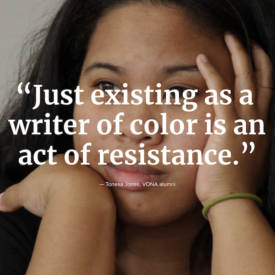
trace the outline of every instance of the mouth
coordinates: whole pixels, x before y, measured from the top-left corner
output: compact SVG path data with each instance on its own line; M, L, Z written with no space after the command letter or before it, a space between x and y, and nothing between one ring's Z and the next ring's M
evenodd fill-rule
M137 165L139 164L131 165L122 164L120 165L115 165L109 162L105 168L106 172L110 180L109 184L117 184L117 187L131 191L140 191L155 186L160 182L163 181L167 174L160 170L148 165Z

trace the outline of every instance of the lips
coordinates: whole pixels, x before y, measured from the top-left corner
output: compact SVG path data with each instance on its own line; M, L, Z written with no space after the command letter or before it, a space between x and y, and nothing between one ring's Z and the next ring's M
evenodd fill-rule
M111 163L108 163L109 166L114 168L120 171L128 171L128 172L144 174L151 175L159 175L164 174L162 171L151 166L147 165L137 165L139 164L129 165L123 164L119 165L115 165Z
M160 170L148 165L137 165L139 164L131 165L122 164L120 165L116 165L109 163L105 167L107 175L110 180L110 183L118 183L122 184L117 187L132 191L143 190L149 188L151 187L143 183L148 182L161 182L168 175Z

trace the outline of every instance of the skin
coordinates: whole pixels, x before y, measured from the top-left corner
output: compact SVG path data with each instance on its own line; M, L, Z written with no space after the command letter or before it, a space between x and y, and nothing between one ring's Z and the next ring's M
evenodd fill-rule
M207 88L205 81L199 71L190 72L182 71L167 75L160 74L165 66L196 65L196 57L201 53L205 53L233 87L234 76L230 54L226 47L221 39L215 39L201 34L190 19L180 11L162 6L156 7L151 7L140 5L134 5L119 8L105 15L98 25L90 43L79 82L80 88L85 91L81 96L81 100L85 105L75 105L74 114L75 120L82 119L90 119L91 123L86 129L88 134L84 136L76 135L74 139L75 148L80 154L84 144L92 141L92 153L87 156L90 166L108 181L112 182L108 176L105 167L98 165L99 160L98 149L120 149L124 152L129 149L139 149L139 143L143 142L146 150L156 149L160 150L165 146L172 150L204 149L208 136L204 135L206 130L204 121L207 113L215 114L213 107L206 105L204 101ZM152 187L140 192L130 192L116 187L112 187L120 221L119 237L121 245L118 250L118 263L126 274L144 274L144 268L153 270L158 274L163 274L169 271L169 274L187 273L189 257L191 246L198 232L205 223L201 213L201 207L195 192L195 185L198 166L184 166L180 167L172 165L166 166L160 164L156 166L167 174L165 182L176 182L176 187L160 188ZM159 106L153 105L149 107L144 103L137 106L94 105L91 101L91 92L98 88L97 84L101 79L115 84L122 90L122 83L128 83L128 90L139 89L145 89L149 84L151 88L156 88L156 83L161 83L163 89L181 86L194 89L199 89L200 93L195 100L198 105L197 110L189 113L182 111L181 106L165 105ZM138 117L144 121L154 118L161 124L161 113L167 113L168 126L173 119L180 119L184 122L188 119L198 119L198 124L194 126L195 136L189 136L185 134L178 136L172 134L165 136L158 134L148 137L146 133L138 137L130 132L130 123ZM125 136L115 136L112 131L109 135L102 136L95 130L98 123L103 118L111 121L120 111L125 113L124 120L121 124L121 131ZM109 63L122 68L125 74L121 75L106 69L96 69L89 73L85 73L88 67L95 62ZM146 259L150 259L149 267ZM169 154L168 161L173 157ZM105 162L111 162L107 157ZM143 249L145 243L147 248Z
M74 139L75 148L80 154L84 144L92 141L92 153L87 156L90 166L107 180L109 180L105 167L98 165L99 159L98 150L103 149L120 149L124 152L129 149L140 149L139 143L143 142L147 150L155 149L160 150L165 146L172 150L203 149L206 144L208 136L203 134L206 130L204 121L206 113L214 113L213 107L204 103L207 87L203 78L199 71L189 72L183 71L168 75L161 75L161 69L167 66L188 65L196 65L196 58L201 52L205 52L229 81L233 83L233 70L231 64L230 55L221 41L216 41L200 34L187 17L183 17L182 13L165 7L127 6L113 11L105 16L101 21L92 37L79 82L80 88L85 91L81 96L82 105L75 105L74 114L74 119L90 119L91 123L86 128L88 134L84 136L76 135ZM130 192L117 188L112 189L117 203L120 216L123 221L143 226L153 226L170 223L186 215L198 202L194 190L198 166L185 166L180 169L176 166L172 165L167 166L160 164L155 167L160 169L167 174L166 181L178 183L176 187L166 189L160 188L151 188L143 192ZM201 90L195 101L199 105L196 111L188 113L182 111L180 106L167 105L159 106L153 105L149 107L144 103L137 106L94 105L91 101L91 92L99 87L95 84L101 80L112 82L122 89L122 83L128 83L130 89L144 89L148 86L156 88L156 83L161 83L164 89L180 86ZM159 133L153 136L149 136L145 133L137 136L130 132L130 123L138 117L144 121L154 118L161 125L161 113L167 113L168 126L175 119L180 119L184 121L188 119L198 119L198 124L194 126L195 136L189 136L185 134L178 136L171 134L164 136ZM126 113L120 127L124 136L114 136L113 131L108 135L102 136L95 130L99 121L104 118L110 121L120 112ZM85 74L86 69L95 62L109 63L123 68L125 75L120 75L107 69L97 69L89 73ZM169 205L169 211L156 211L162 207L165 208ZM110 163L110 158L106 157L105 161ZM167 158L171 161L172 153ZM180 29L176 26L184 26ZM110 98L106 95L106 101Z
M28 275L37 274L75 274L80 272L70 248L75 252L87 272L94 274L114 274L114 248L115 208L118 215L117 227L119 240L116 253L116 274L184 274L189 275L189 258L192 242L206 221L201 214L202 205L221 195L241 192L256 193L265 172L264 168L268 146L270 122L267 117L272 90L262 87L271 87L271 64L266 54L259 47L253 46L253 57L256 69L254 73L247 54L239 41L229 34L223 39L203 34L182 10L160 6L128 5L109 12L100 21L91 39L79 82L80 87L85 91L81 97L82 105L75 105L74 119L89 119L92 123L86 128L88 136L74 135L74 147L80 154L84 143L92 142L91 153L87 155L90 168L79 165L73 169L61 161L55 175L63 184L54 186L50 171L54 169L48 165L40 167L22 182L7 189L1 199L0 211L13 211L21 206L38 215L44 216ZM211 275L248 274L272 274L274 269L275 241L274 233L255 202L243 198L224 201L211 207L208 214L214 242ZM232 153L232 160L239 160L239 165L189 166L157 165L166 175L165 181L178 183L175 187L159 188L155 186L135 193L118 188L108 188L99 184L109 179L105 167L97 165L99 161L97 149L120 149L124 152L129 149L138 149L141 142L145 144L145 150L156 149L161 150L165 145L172 150L180 149L221 150L227 147ZM164 89L179 86L200 90L200 95L194 99L198 105L197 110L190 113L184 112L177 106L114 106L97 106L92 104L90 96L99 80L111 82L121 88L123 83L129 83L128 90L152 87L161 82ZM167 113L168 123L174 119L198 119L199 123L194 128L195 136L181 135L133 135L129 129L130 122L138 117L144 121L153 118L160 122L162 112ZM232 134L234 120L239 119L261 118L265 121L267 136L237 136ZM103 136L95 131L98 121L104 118L111 121L119 111L126 113L121 126L122 136L109 135ZM220 90L229 88L234 91L232 105L207 106L204 102L206 89ZM205 113L210 113L213 119L226 119L227 134L221 136L215 135L205 136ZM123 76L103 68L85 74L86 69L94 62L111 63L124 69ZM198 65L198 71L190 72L184 71L169 75L160 74L162 67L184 65ZM241 106L238 102L241 89L252 89L254 106ZM56 247L54 256L44 252L54 232L63 232L66 227L63 244L61 239L53 241ZM56 212L73 220L79 219L72 229L61 222L57 223ZM254 154L242 154L242 141L255 143L256 147ZM76 230L83 230L83 224L88 233L78 234L75 243L66 242ZM103 269L107 256L111 269ZM104 229L101 233L102 238L98 238L98 228ZM98 250L102 245L97 240L102 240L105 250ZM47 266L47 271L41 269L41 262ZM87 246L87 250L78 249L82 244ZM38 185L41 178L47 183ZM76 191L75 182L81 182ZM211 274L206 268L204 274ZM39 199L32 194L39 194Z

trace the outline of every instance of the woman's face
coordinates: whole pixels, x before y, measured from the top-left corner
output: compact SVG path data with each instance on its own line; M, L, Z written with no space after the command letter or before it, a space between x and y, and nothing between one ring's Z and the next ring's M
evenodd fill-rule
M205 104L207 86L199 71L175 70L166 71L166 67L191 66L196 65L196 57L201 53L206 54L228 82L228 88L232 90L234 78L230 55L220 38L212 38L203 34L183 11L170 7L135 4L122 7L109 11L99 22L90 42L79 82L79 87L85 91L81 95L82 105L75 105L74 114L74 120L90 119L90 124L86 126L87 135L74 135L74 148L82 155L81 151L84 144L91 142L92 146L88 155L88 161L91 167L101 175L106 181L113 183L114 181L110 173L111 165L97 165L100 161L98 150L112 150L120 149L124 154L128 149L141 150L139 144L144 143L145 156L148 151L153 149L161 151L165 145L172 152L180 148L185 152L189 149L203 151L207 141L205 122L207 112L214 116L213 107ZM198 202L195 192L196 177L198 166L194 165L164 165L159 153L160 163L153 166L161 171L163 175L162 182L176 183L176 186L166 187L154 186L138 191L131 191L118 187L111 187L117 205L119 218L126 222L146 226L167 224L183 217L191 211ZM199 90L198 95L193 100L199 105L194 112L184 112L180 105L146 105L144 92L142 96L144 100L141 105L94 105L91 100L91 95L94 89L123 89L123 83L128 83L129 100L131 100L131 91L135 89L145 90L148 85L153 90L157 89L156 84L161 82L164 101L165 97L164 90L176 87L182 87ZM167 113L167 126L172 120L181 119L186 125L184 133L180 135L174 135L168 130L169 135L161 135L159 131L156 135L149 135L145 133L143 128L137 124L136 131L144 131L143 135L134 135L130 129L131 122L136 119L141 119L144 123L151 118L158 121L161 130L162 113ZM112 124L111 134L105 135L98 134L97 125L101 119L108 119ZM120 111L124 113L123 121L120 126L121 135L114 135L115 129L113 120ZM98 68L84 72L94 63L106 63L119 68L119 72L112 67ZM196 135L186 135L188 119L198 119L198 123L193 125L193 131ZM108 153L105 157L106 164L112 162ZM174 154L168 153L167 161L171 161ZM107 102L110 96L106 95L103 101ZM99 82L110 82L114 85L104 83L98 85ZM151 94L151 102L157 99ZM122 97L117 96L118 100L122 101Z

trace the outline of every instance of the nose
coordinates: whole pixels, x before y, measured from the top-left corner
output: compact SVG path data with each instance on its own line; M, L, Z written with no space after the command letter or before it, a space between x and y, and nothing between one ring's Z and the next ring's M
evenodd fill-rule
M124 116L121 124L120 131L121 135L115 135L115 136L119 142L126 142L134 144L144 143L145 146L155 146L161 143L163 137L161 134L162 131L160 122L161 120L160 114L157 113L154 105L149 106L144 103L140 105L136 106L131 105L123 107ZM131 128L131 124L134 128L132 132ZM145 123L146 125L146 132L145 129ZM135 122L135 120L139 120Z

